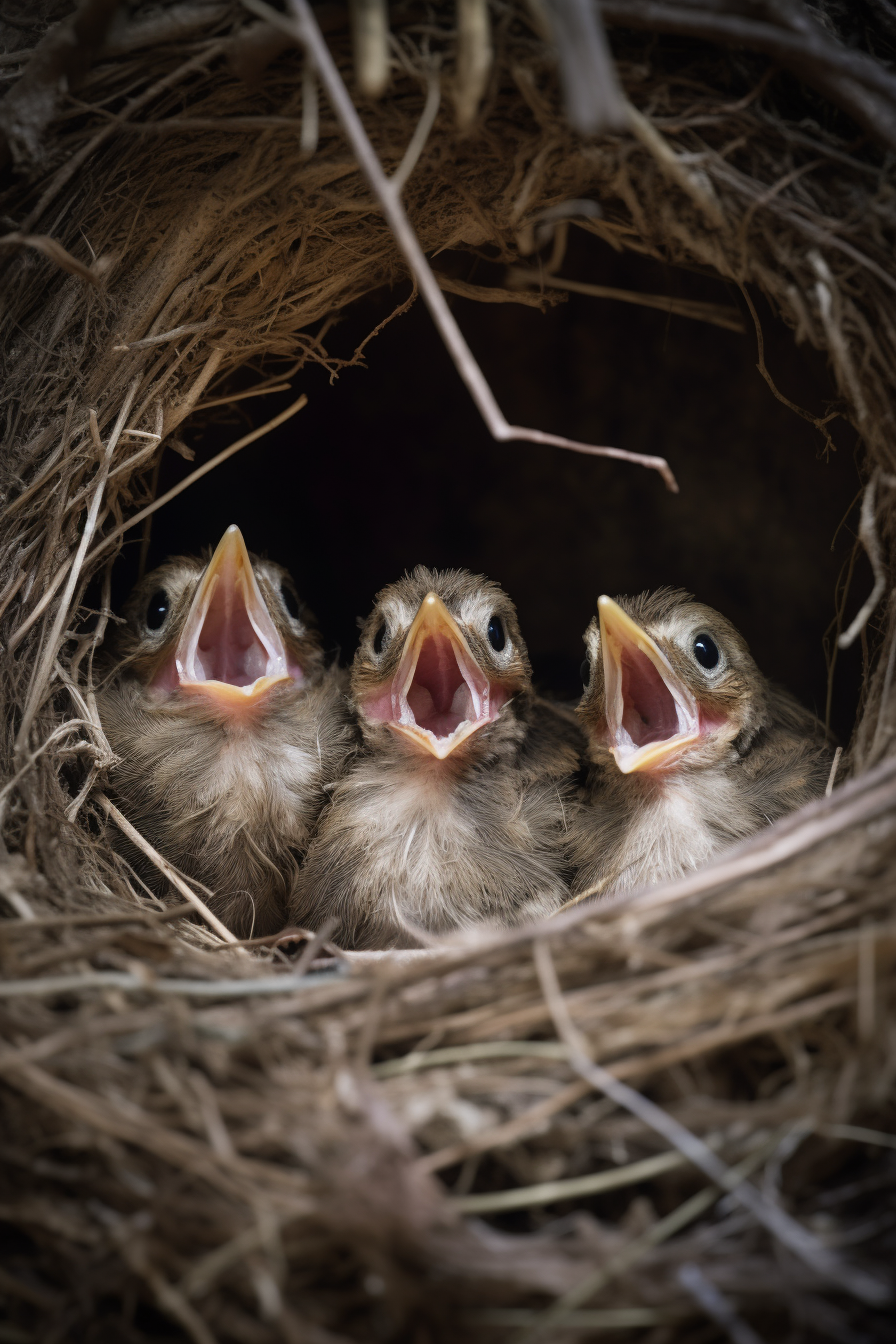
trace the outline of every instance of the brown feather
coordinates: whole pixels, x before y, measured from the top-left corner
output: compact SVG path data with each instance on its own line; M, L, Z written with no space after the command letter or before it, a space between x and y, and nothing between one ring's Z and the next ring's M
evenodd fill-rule
M599 621L593 619L584 637L592 676L577 710L588 739L588 765L583 793L584 809L574 812L569 844L576 870L572 892L579 895L596 887L598 895L673 878L700 866L725 846L742 839L824 791L833 755L821 723L786 692L770 685L757 668L742 637L724 617L679 590L663 589L633 598L618 597L617 603L654 639L676 672L707 712L724 720L724 726L706 737L670 769L622 774L608 748L604 676ZM707 677L690 653L695 633L708 632L723 652L723 664L717 675Z
M513 604L497 584L462 571L435 572L420 568L382 591L364 625L351 676L351 695L364 744L345 776L336 784L301 873L292 914L295 921L313 927L334 916L339 922L338 938L346 945L370 947L413 941L415 932L439 933L490 921L508 925L553 912L568 896L564 842L581 737L574 722L533 694L529 661ZM361 709L363 698L389 683L398 668L404 638L426 594L434 590L458 622L480 667L488 675L501 677L514 693L498 715L442 761L421 750L383 724L367 721ZM499 656L490 648L485 634L492 614L499 614L507 634L507 646ZM374 636L385 622L390 638L378 657L374 650Z
M342 768L355 739L345 698L345 675L326 667L319 636L305 610L293 621L282 602L281 585L292 582L280 567L252 556L253 569L269 611L290 654L306 674L304 682L275 685L251 720L233 718L203 697L176 692L162 697L147 691L151 677L176 644L205 563L192 557L171 560L141 581L124 610L124 623L106 644L104 684L98 697L101 720L119 760L111 775L111 791L133 824L173 865L211 891L209 906L239 936L275 932L283 926L287 901L328 788ZM160 638L152 636L143 619L149 597L160 587L168 593L172 604ZM159 887L158 872L126 846L127 856L150 886Z

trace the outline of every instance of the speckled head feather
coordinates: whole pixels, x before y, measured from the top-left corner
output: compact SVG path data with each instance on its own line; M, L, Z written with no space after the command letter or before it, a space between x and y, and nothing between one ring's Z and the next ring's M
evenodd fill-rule
M459 753L459 760L496 749L504 739L515 737L514 723L531 698L531 666L513 602L496 582L462 570L435 571L419 566L377 594L372 612L362 624L360 641L351 672L351 696L365 740L383 750L398 752L427 750L441 757Z
M436 572L421 567L381 591L363 629L351 676L351 696L360 724L362 747L333 791L299 879L292 918L310 928L335 918L338 940L354 946L381 947L488 922L513 925L555 911L567 896L566 826L574 802L572 781L579 762L579 735L573 722L532 694L529 660L513 603L496 583L463 571Z
M141 581L124 608L124 618L101 652L103 680L98 695L99 716L120 763L111 771L110 788L129 820L166 859L210 891L209 905L239 936L274 932L283 926L287 901L320 810L356 739L344 693L344 675L326 667L320 639L285 570L248 553L236 529L229 529L212 557L171 559ZM144 880L159 887L158 874L141 857L126 850Z
M171 557L139 582L122 608L122 621L112 629L105 645L107 663L123 670L127 668L133 677L147 685L172 654L178 643L199 583L212 558L213 549L208 547L202 557L188 556ZM287 570L271 561L250 553L251 565L265 604L293 662L300 667L305 677L312 681L322 674L324 667L323 647L312 615L297 594L294 583ZM167 613L159 624L150 628L149 601L161 594L167 604Z
M758 669L741 634L722 616L683 591L667 588L633 598L599 599L597 616L585 631L587 683L577 712L587 739L588 766L583 807L574 817L569 844L575 865L574 894L616 892L671 878L701 866L723 847L743 838L824 791L831 754L822 725L785 692L769 684Z
M614 755L621 769L663 768L700 769L726 757L733 749L742 754L770 719L768 688L742 636L726 618L681 589L663 588L634 597L600 598L598 617L593 618L584 635L588 678L578 712L588 739L591 760ZM651 752L645 749L673 735L684 741L679 751ZM618 616L619 611L646 636L644 640Z

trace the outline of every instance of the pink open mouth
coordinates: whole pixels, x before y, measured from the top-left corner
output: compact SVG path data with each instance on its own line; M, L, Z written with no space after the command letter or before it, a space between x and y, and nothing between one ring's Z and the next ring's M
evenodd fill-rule
M606 712L610 747L619 768L625 773L668 767L700 739L700 716L696 700L688 688L676 674L660 648L611 598L602 595L598 602L606 693Z
M302 681L302 670L288 659L286 649L259 589L240 530L233 525L225 533L200 582L172 659L158 673L153 684L160 688L203 693L232 709L254 703L273 686L286 680Z
M468 737L495 719L508 698L506 687L490 682L479 667L458 624L436 594L430 592L424 600L406 638L400 665L390 685L370 698L363 707L367 719L385 723L441 760L447 757Z

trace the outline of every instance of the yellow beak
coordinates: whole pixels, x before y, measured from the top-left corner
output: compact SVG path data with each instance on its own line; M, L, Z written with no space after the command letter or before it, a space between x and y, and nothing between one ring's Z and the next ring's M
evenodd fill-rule
M673 670L666 656L651 637L608 596L600 596L598 606L606 695L606 714L609 733L609 746L622 773L663 768L672 764L700 740L699 710L693 694Z
M255 702L277 683L302 678L298 669L289 665L285 647L259 588L240 529L233 524L226 530L198 586L175 652L175 667L181 690L201 692L229 707L238 708Z
M400 662L392 683L390 727L440 759L445 759L464 741L496 717L507 696L502 686L491 684L478 665L461 628L437 594L430 592L424 599L406 637Z

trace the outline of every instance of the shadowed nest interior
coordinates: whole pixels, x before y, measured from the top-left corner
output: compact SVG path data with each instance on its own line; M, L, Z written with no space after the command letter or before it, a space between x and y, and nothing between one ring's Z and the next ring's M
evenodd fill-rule
M893 370L896 365L893 14L890 4L603 5L635 130L579 138L561 107L555 55L527 6L491 5L493 58L474 119L465 127L453 5L395 6L389 93L356 103L385 167L400 164L437 76L442 104L403 193L425 252L467 251L512 267L548 256L566 220L611 244L724 279L744 295L747 320L760 293L796 335L828 356L845 417L863 442L867 484L859 533L874 570L862 712L830 795L689 879L619 902L579 907L532 931L485 934L460 946L308 974L278 954L230 948L178 905L152 898L113 850L104 783L113 760L95 712L92 653L107 626L112 563L127 523L153 499L161 447L238 394L287 384L310 362L340 372L326 345L329 320L354 300L408 275L393 238L298 50L238 5L89 6L14 22L1 73L18 76L0 109L5 139L0 623L3 726L1 991L4 1340L403 1340L585 1338L598 1331L652 1340L766 1339L886 1339L894 1248L896 1005L893 998L896 759L891 543L896 483ZM554 302L548 272L543 293L442 278L444 288L487 302ZM336 3L318 9L332 50L351 87L352 46L346 10Z

